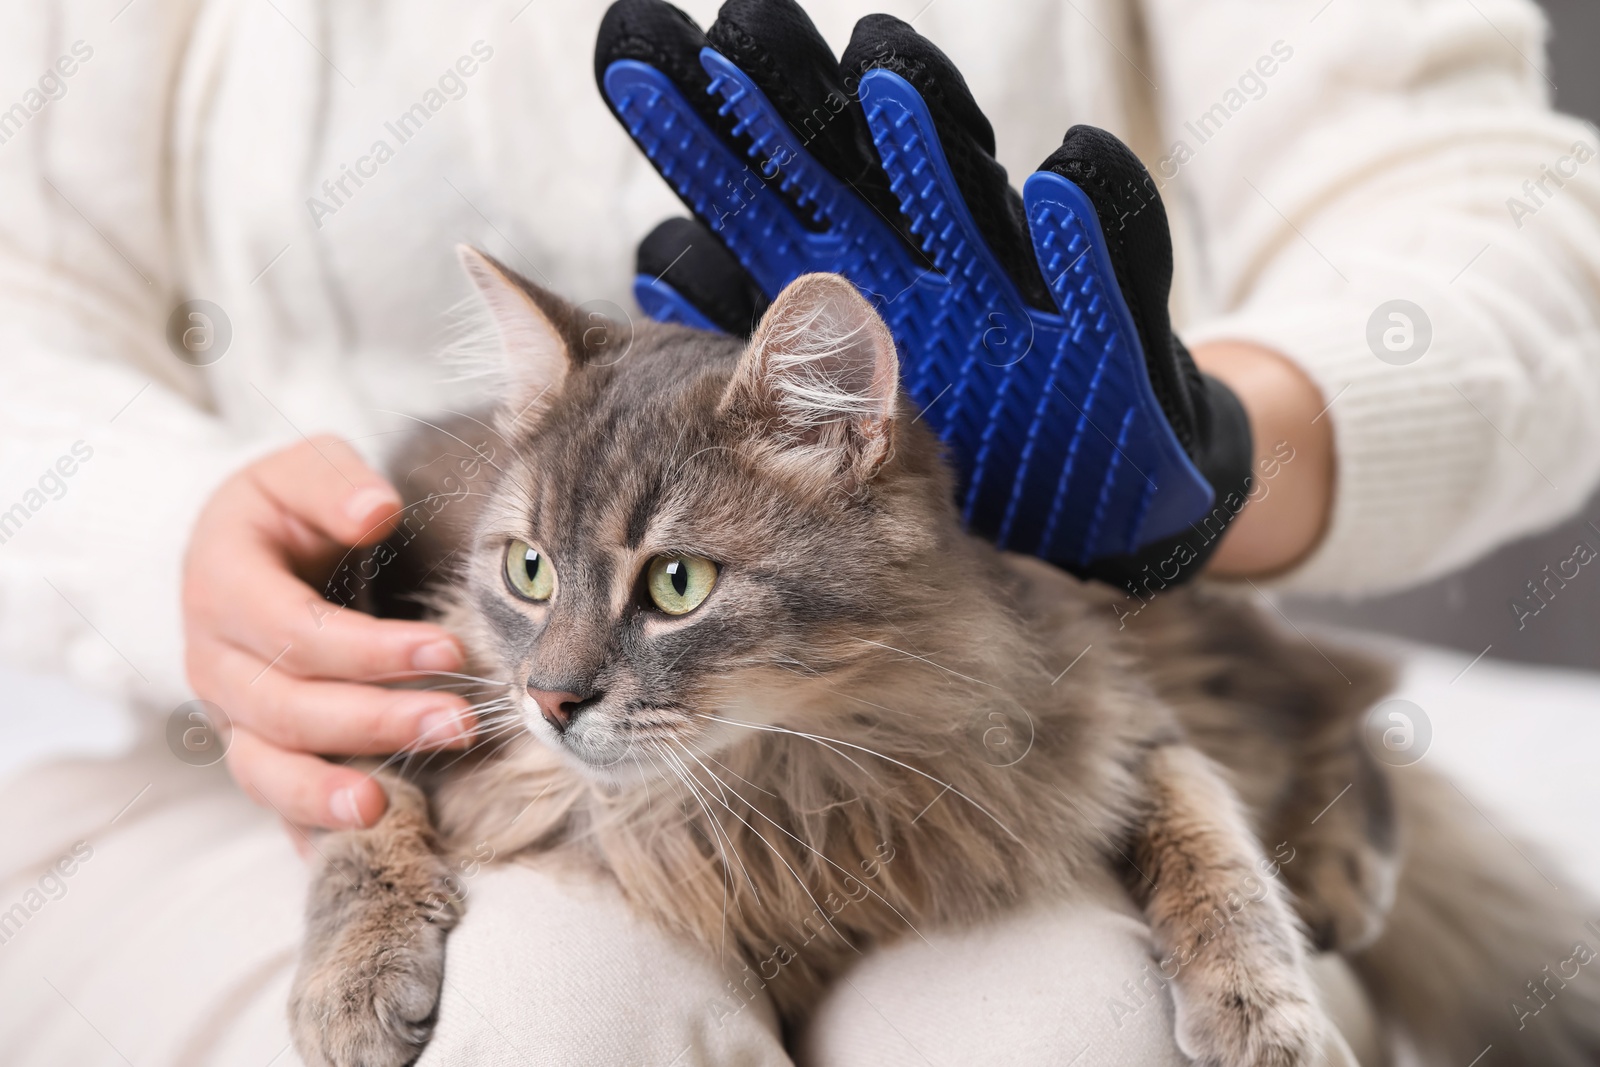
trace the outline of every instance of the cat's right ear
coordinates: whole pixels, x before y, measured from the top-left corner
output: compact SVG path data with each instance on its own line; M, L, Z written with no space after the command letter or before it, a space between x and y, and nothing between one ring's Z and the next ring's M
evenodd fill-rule
M456 249L462 266L473 283L493 321L506 377L526 405L532 406L537 397L558 391L573 366L572 334L577 312L564 300L534 284L485 253L462 244Z
M893 340L881 317L848 280L837 274L803 274L778 294L760 322L722 400L721 410L747 419L758 431L756 435L782 467L816 484L839 482L852 490L869 482L893 452L898 394L898 360Z

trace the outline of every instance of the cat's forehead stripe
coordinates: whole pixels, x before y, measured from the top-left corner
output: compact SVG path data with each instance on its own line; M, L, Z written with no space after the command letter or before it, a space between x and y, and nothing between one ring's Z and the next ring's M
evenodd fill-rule
M652 472L643 483L635 495L628 515L623 542L629 549L636 549L642 544L651 520L660 501L662 482L659 472Z

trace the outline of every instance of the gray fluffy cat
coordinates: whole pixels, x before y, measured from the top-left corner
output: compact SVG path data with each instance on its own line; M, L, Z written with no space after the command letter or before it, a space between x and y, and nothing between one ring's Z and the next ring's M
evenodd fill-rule
M436 758L404 776L379 769L392 805L374 829L329 834L308 907L308 935L290 1006L296 1046L308 1064L378 1066L410 1062L430 1036L444 967L445 936L465 905L449 872L487 843L501 863L536 854L603 872L639 912L706 945L732 973L778 958L767 989L785 1023L796 1025L857 950L929 925L978 923L1026 900L1068 893L1089 869L1113 868L1145 911L1160 969L1178 1006L1179 1045L1203 1065L1311 1064L1327 1027L1304 969L1311 950L1345 952L1389 1025L1429 1062L1463 1067L1491 1043L1503 1063L1582 1064L1600 1057L1600 998L1575 983L1526 1029L1507 1005L1581 934L1578 907L1538 879L1451 789L1414 768L1394 772L1374 762L1359 740L1359 718L1389 683L1384 669L1348 651L1322 655L1239 600L1206 586L1162 591L1124 629L1112 607L1121 595L996 549L961 530L940 448L899 390L896 350L879 317L843 278L803 276L777 297L750 342L670 326L640 325L625 356L612 358L622 328L593 320L477 252L462 257L493 315L512 381L492 428L466 419L415 446L413 456L471 458L455 512L405 540L418 574L448 555L450 576L432 595L436 615L468 645L477 675L498 681L485 741L467 757Z

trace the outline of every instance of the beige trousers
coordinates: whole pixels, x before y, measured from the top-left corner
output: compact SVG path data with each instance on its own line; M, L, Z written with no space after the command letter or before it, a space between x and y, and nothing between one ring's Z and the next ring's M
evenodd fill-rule
M59 763L33 769L0 785L7 829L0 841L0 1065L223 1065L295 1067L283 1010L295 960L306 871L275 814L255 808L232 786L222 769L186 767L155 738L120 760ZM569 1064L665 1067L790 1064L767 1001L727 983L709 953L632 918L612 889L525 867L486 868L470 880L468 914L451 937L438 1029L419 1067ZM1146 929L1131 904L1109 880L1079 900L1020 914L975 932L930 931L868 954L837 985L800 1041L799 1062L822 1065L1179 1065L1169 997L1139 980L1151 958ZM1333 1006L1348 1034L1370 1041L1343 999ZM1334 1038L1328 1063L1354 1063L1342 1041Z

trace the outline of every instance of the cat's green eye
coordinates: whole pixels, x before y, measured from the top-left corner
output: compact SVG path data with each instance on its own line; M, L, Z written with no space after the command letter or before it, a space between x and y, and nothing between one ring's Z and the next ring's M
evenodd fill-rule
M548 600L554 591L555 575L553 566L544 554L526 542L513 539L508 546L505 563L505 570L508 583L516 594L528 600L537 602Z
M649 595L656 607L670 615L683 615L693 610L703 602L712 590L718 575L718 565L702 557L684 554L655 557L647 568L646 584Z

